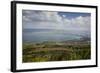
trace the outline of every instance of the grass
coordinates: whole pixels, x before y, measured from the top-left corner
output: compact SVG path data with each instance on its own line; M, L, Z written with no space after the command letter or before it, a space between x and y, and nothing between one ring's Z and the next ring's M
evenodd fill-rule
M24 63L31 62L39 62L54 61L62 61L77 60L83 60L90 59L91 57L91 51L90 42L85 42L75 41L73 42L50 42L34 43L23 43L23 61Z

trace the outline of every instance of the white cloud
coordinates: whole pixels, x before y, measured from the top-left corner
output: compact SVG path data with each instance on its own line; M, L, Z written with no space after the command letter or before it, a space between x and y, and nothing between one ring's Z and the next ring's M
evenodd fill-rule
M66 16L67 15L63 15L61 16L65 18Z
M86 32L90 32L90 27L91 21L90 16L84 16L86 17L81 16L75 17L77 18L68 19L66 15L63 15L62 17L56 12L42 11L32 11L24 10L23 13L23 28L26 29L58 29L69 30L75 32L75 31L78 32L85 31Z

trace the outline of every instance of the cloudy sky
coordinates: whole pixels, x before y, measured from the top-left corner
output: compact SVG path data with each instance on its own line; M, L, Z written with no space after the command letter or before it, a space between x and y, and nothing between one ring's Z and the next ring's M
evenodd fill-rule
M42 11L28 10L23 10L22 13L22 17L23 29L53 29L66 30L79 31L83 31L90 32L91 17L91 14L89 13L84 13L70 12L58 12L46 11Z

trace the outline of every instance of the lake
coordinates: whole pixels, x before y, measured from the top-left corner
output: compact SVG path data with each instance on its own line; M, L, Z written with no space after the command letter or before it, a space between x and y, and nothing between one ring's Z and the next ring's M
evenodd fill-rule
M67 30L60 30L46 29L23 29L23 42L38 42L51 41L58 41L58 42L72 40L78 40L83 36L80 36L78 32L74 33L71 32ZM82 32L82 34L83 34L83 33Z

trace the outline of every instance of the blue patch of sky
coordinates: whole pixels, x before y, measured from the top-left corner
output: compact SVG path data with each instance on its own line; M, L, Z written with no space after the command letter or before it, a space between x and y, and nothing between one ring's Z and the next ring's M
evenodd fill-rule
M80 16L84 17L89 16L91 16L91 13L85 13L73 12L58 12L58 16L59 15L62 17L69 19L75 18Z

